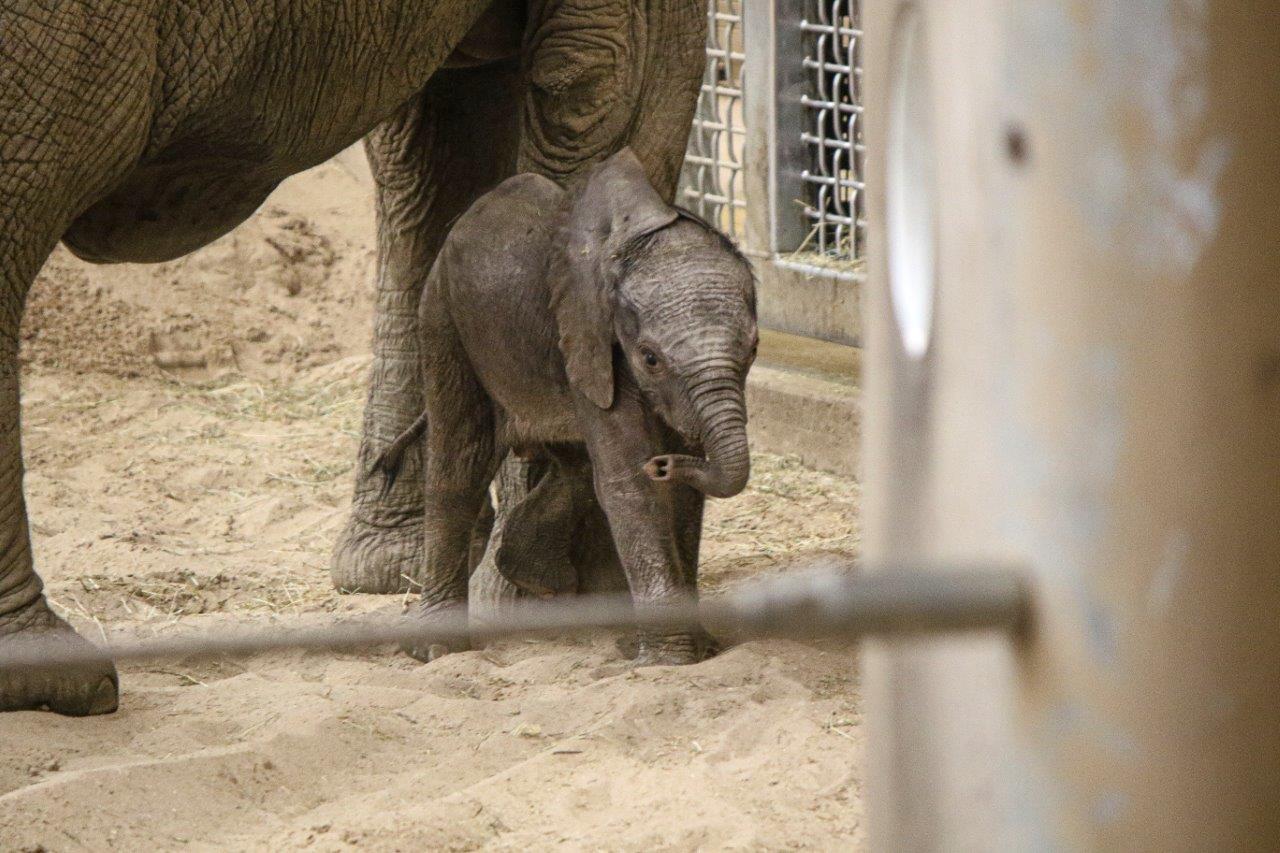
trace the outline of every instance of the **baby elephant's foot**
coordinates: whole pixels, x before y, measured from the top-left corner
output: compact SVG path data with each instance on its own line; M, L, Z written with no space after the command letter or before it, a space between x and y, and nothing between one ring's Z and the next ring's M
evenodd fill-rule
M626 633L617 637L615 641L615 648L625 659L634 660L640 656L643 638L637 633ZM715 657L723 651L723 646L720 641L704 631L696 636L701 648L699 660Z
M425 607L406 618L412 619L415 629L420 629L422 635L403 641L400 647L402 651L415 659L425 663L431 662L450 653L470 650L471 644L466 632L467 622L467 603L463 601Z
M615 647L625 660L636 660L640 655L641 638L637 633L631 632L619 635L615 641Z
M47 710L70 716L88 716L115 712L118 705L118 677L113 663L86 640L81 637L63 620L52 613L42 599L25 611L0 619L0 650L21 651L24 646L38 650L48 647L52 652L76 655L87 652L91 660L85 663L49 669L0 669L0 711Z
M719 649L718 643L703 630L685 634L655 636L647 634L638 635L634 660L638 666L661 665L686 665L700 662L718 653Z

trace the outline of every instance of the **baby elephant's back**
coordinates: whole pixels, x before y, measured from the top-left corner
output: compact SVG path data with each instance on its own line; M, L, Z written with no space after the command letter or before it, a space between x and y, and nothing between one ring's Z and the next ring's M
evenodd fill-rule
M557 395L558 378L563 376L546 278L547 257L557 228L558 213L565 193L549 179L535 175L520 175L509 179L482 197L455 224L442 251L421 311L424 320L443 302L480 381L502 407L513 413Z
M432 282L432 297L444 301L465 342L483 343L490 336L506 332L519 332L525 338L538 322L552 323L545 280L546 259L555 227L554 220L563 192L551 180L537 175L520 175L510 178L477 200L453 227L442 250ZM429 300L424 300L423 313L434 310Z
M536 291L546 291L542 279L554 227L555 214L565 193L553 182L539 175L524 174L510 178L478 199L453 225L441 254L444 296L456 311L468 306L499 308L505 313L512 299L538 301Z

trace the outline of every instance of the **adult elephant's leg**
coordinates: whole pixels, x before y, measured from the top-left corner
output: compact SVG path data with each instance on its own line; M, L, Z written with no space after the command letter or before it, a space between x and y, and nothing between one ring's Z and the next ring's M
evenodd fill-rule
M93 647L50 610L43 594L43 584L33 568L30 536L23 490L23 467L21 441L18 360L19 327L28 287L53 243L16 239L28 235L20 225L0 237L0 649L20 650L26 644L50 644L63 650L93 652ZM99 656L92 663L55 670L0 669L0 711L47 708L60 713L78 716L113 712L117 706L118 680L111 661Z
M631 147L645 166L652 182L670 201L674 196L706 63L706 6L704 0L533 0L525 50L529 81L523 97L520 170L542 173L565 184L626 145Z
M0 4L0 29L5 47L0 56L0 164L0 651L34 643L89 653L89 663L54 670L0 669L0 711L43 708L70 715L106 714L117 708L118 682L114 666L50 610L32 563L31 539L24 497L18 366L19 331L27 293L34 278L70 222L125 175L144 149L152 118L154 58L145 40L137 37L149 20L137 4L119 4L108 24L77 13L65 4Z
M386 493L382 476L370 470L377 455L423 411L419 379L418 303L423 284L451 223L484 191L514 173L518 141L518 65L513 61L483 68L439 70L424 90L365 140L376 183L379 246L373 368L357 465L354 501L348 523L335 548L331 568L332 583L340 590L380 593L400 593L418 581L423 561L422 522L423 504L421 454L416 446L406 453L400 475Z

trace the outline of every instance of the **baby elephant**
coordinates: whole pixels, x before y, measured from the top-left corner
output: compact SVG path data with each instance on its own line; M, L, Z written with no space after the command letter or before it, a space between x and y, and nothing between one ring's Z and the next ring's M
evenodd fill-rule
M666 204L649 183L638 159L626 149L595 168L580 189L567 193L545 177L520 174L479 199L453 228L427 280L419 314L425 411L416 426L396 441L380 463L391 475L400 451L425 430L425 559L421 612L424 617L466 604L469 538L500 461L509 449L542 448L570 459L585 446L593 478L633 600L639 607L695 591L703 496L730 497L744 490L749 474L744 385L758 345L754 279L750 266L723 235L695 216ZM639 658L646 663L692 663L702 654L699 628L683 634L642 638ZM442 648L408 648L416 658L431 659Z

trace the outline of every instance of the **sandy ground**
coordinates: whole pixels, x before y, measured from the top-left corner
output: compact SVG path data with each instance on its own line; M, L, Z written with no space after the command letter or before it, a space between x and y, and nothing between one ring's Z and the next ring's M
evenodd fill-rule
M75 721L37 713L0 716L0 849L423 849L851 849L862 845L861 706L850 648L781 642L747 643L695 667L634 669L601 637L507 643L422 665L387 650L364 654L277 654L248 660L125 667L121 711L109 717ZM58 252L34 291L24 336L27 485L36 555L54 604L90 636L108 628L146 634L403 607L399 598L335 595L327 585L326 562L348 502L368 358L373 227L367 191L338 166L328 165L288 182L252 222L198 255L163 266L94 268ZM763 455L746 495L712 504L704 553L704 586L711 591L831 553L856 553L857 484Z

